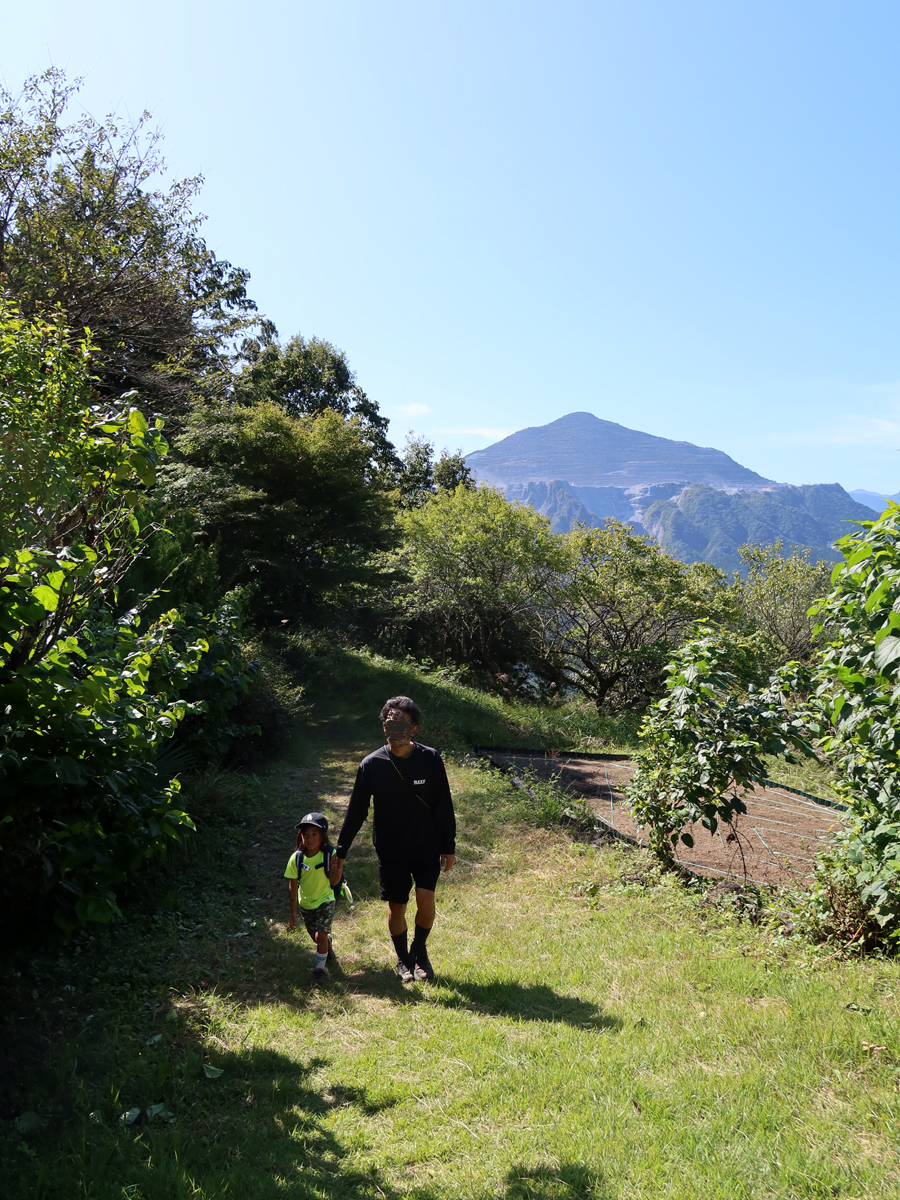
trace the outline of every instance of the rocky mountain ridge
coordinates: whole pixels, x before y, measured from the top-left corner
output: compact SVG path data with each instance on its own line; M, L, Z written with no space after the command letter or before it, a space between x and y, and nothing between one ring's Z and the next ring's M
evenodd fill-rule
M738 547L748 542L808 546L814 558L839 559L834 540L853 530L853 522L871 519L873 509L848 494L839 484L787 485L763 478L720 451L641 433L585 413L573 413L545 426L528 428L466 457L481 483L497 487L510 499L526 503L549 517L554 532L566 532L577 522L600 527L610 516L652 536L682 561L706 561L732 572L741 568Z

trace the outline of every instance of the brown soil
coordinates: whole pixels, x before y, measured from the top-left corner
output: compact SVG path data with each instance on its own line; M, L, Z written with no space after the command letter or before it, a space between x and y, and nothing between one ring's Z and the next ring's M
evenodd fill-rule
M842 822L842 812L779 787L757 785L743 796L748 811L713 834L697 823L685 827L695 840L692 849L680 845L676 860L694 872L712 876L732 875L765 884L806 883L811 875L814 857ZM629 760L601 760L564 755L552 759L541 754L493 752L489 755L495 765L533 772L541 777L554 779L566 792L584 799L602 823L611 830L646 845L646 832L637 830L623 791L634 770Z

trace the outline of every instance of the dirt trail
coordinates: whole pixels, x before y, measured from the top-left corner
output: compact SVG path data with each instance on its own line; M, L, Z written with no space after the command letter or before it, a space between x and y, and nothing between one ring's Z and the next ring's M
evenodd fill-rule
M794 793L787 788L771 785L755 785L744 797L748 812L735 818L734 823L713 834L697 823L685 827L695 841L691 850L681 844L676 860L697 873L719 876L733 875L766 884L806 883L810 878L814 857L842 822L841 811ZM612 831L646 845L646 833L637 830L623 791L635 768L628 759L602 759L562 754L553 759L540 752L506 753L491 751L488 755L497 766L514 768L556 780L566 791L585 800L597 816Z

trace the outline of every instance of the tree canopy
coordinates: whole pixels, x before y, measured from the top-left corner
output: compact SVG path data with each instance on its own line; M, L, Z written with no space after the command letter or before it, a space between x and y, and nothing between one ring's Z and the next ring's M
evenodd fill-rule
M228 373L235 336L255 322L255 306L246 294L248 273L216 257L199 234L202 220L192 209L202 180L198 177L159 187L154 181L165 172L158 134L151 131L147 112L134 123L110 116L100 123L88 115L66 124L64 114L80 83L54 68L28 80L17 96L0 86L0 280L26 317L59 306L76 341L90 328L95 358L96 387L103 396L139 388L145 408L168 414L185 412L194 398L221 387Z
M660 691L665 663L699 616L710 616L727 606L726 576L707 564L684 565L647 537L635 535L629 528L610 518L602 529L579 526L563 538L566 557L566 574L552 593L549 616L545 626L548 658L558 665L556 673L599 706L641 708Z
M557 576L563 561L559 540L550 532L549 521L527 506L509 503L494 489L459 486L453 491L442 491L401 515L404 538L403 562L410 582L398 598L402 614L418 647L441 663L467 664L495 675L506 673L518 663L534 659L538 609Z
M369 398L359 385L344 353L325 340L294 335L283 347L278 341L272 323L265 323L261 337L245 341L242 353L244 367L234 378L234 398L240 402L251 405L266 401L277 404L293 417L315 416L332 410L345 418L356 417L359 428L369 440L374 464L382 470L395 473L400 467L393 446L387 438L388 420L381 415L377 404Z
M313 415L295 416L271 401L263 400L251 405L226 403L196 409L175 442L182 460L165 471L165 496L170 507L194 511L204 540L217 545L219 569L225 586L245 588L251 608L262 617L306 615L333 589L376 580L373 554L392 546L394 501L388 489L368 471L372 446L357 417L346 419L330 408Z

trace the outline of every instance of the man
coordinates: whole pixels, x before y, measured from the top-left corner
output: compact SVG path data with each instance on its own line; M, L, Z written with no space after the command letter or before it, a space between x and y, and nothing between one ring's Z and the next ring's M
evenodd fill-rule
M352 843L367 816L370 800L374 799L372 836L378 860L380 895L389 905L388 927L397 957L396 975L404 982L433 979L434 973L425 945L435 918L435 888L440 873L450 871L455 857L455 816L444 764L437 751L414 741L422 715L417 705L408 697L396 696L387 701L380 713L387 744L366 757L360 765L334 855L340 870ZM415 935L408 948L406 910L413 881L416 894Z

